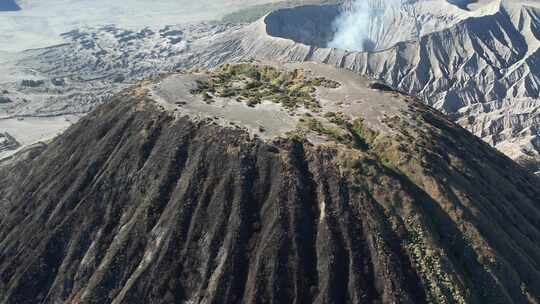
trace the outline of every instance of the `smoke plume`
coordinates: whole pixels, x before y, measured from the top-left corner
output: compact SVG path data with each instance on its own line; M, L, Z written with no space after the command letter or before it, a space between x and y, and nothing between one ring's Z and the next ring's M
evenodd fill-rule
M333 23L334 33L335 33L333 39L328 43L328 47L336 48L354 51L367 51L371 49L371 42L368 38L370 12L371 8L367 0L354 0L346 3L343 11Z

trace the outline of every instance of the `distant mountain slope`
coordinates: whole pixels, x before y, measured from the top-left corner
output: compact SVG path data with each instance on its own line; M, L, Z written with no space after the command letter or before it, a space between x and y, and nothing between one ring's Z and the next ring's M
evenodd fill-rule
M372 90L368 81L352 73L315 64L287 65L283 72L257 66L226 67L211 73L176 74L145 82L112 98L51 143L47 148L0 167L0 303L297 303L537 303L540 295L540 187L531 176L505 156L424 104L377 84ZM298 121L294 132L272 134L275 122ZM232 107L251 114L232 120Z
M17 11L21 9L14 0L3 0L1 1L0 2L0 12L3 11Z

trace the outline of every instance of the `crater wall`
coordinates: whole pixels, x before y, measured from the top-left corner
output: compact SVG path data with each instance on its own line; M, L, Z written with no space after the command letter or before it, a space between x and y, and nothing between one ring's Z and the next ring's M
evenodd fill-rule
M272 36L288 39L308 45L320 47L326 47L328 42L332 39L334 33L332 24L335 19L339 16L340 10L339 6L335 5L318 6L312 5L295 8L281 9L270 13L265 19L267 33Z

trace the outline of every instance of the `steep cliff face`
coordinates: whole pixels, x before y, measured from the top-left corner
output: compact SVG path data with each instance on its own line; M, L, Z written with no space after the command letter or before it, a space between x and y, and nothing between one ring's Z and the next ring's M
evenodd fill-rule
M310 110L301 106L278 110L293 118L304 112L295 130L269 136L255 135L250 120L232 121L226 109L230 106L220 89L232 83L217 81L241 72L252 76L253 69L224 68L206 80L201 76L174 75L121 93L76 124L47 147L0 166L0 303L381 303L536 303L540 297L540 188L534 178L502 154L411 97L394 92L368 89L358 76L310 65L299 67L337 82L323 81L328 87L316 87L314 95L296 95L307 100L312 96L319 106ZM292 87L309 88L314 82L293 69ZM254 113L274 109L263 101L245 107ZM234 105L243 104L242 96L254 91L240 91ZM266 68L264 76L288 77ZM365 92L352 97L356 104L344 98L353 92Z

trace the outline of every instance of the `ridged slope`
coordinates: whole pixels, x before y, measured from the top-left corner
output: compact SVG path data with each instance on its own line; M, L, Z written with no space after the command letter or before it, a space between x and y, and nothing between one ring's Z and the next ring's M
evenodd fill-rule
M536 303L540 297L540 186L514 162L411 97L400 97L410 115L389 117L383 121L390 132L380 134L366 128L357 134L365 144L359 147L331 141L315 144L300 135L265 141L253 137L243 130L175 114L164 109L139 91L122 93L86 117L29 160L9 163L0 168L1 213L0 222L0 303L211 303L428 303Z

